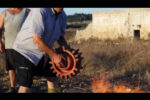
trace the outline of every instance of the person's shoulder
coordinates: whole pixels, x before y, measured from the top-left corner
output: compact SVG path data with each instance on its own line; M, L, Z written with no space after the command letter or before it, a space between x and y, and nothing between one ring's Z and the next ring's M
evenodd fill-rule
M41 13L41 14L46 13L46 8L34 8L33 7L32 12Z
M67 17L67 16L64 10L63 9L62 14L63 19L65 19L66 21Z
M62 13L64 17L68 17L67 16L64 10L63 9Z

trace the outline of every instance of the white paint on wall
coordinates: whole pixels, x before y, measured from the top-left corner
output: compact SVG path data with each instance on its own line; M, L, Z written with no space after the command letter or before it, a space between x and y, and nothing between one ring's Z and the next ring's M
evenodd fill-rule
M122 38L134 38L134 30L140 30L140 38L143 39L149 39L150 37L150 8L129 8L131 9L121 10L104 11L98 12L93 12L92 15L92 21L85 30L77 31L76 35L75 40L85 39L94 38L103 39L101 40L108 39L113 39L111 40L117 39L121 37Z

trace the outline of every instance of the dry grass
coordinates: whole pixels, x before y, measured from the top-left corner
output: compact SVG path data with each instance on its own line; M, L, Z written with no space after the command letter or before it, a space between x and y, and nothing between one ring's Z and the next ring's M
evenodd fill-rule
M98 76L98 77L102 75L107 72L111 74L111 76L115 79L120 79L126 77L146 81L150 81L150 41L134 41L124 40L112 41L108 40L104 41L95 40L91 39L92 40L84 41L80 41L80 43L74 42L70 43L73 48L79 48L80 50L83 54L84 59L82 65L83 63L84 68L81 74L85 75Z

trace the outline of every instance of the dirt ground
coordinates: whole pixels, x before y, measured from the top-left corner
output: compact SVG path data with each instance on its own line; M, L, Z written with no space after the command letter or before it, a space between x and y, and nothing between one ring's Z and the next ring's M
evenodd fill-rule
M59 79L59 85L62 89L62 93L95 93L91 90L90 85L91 87L91 78L87 76L82 76L78 75L80 76L76 76L71 79ZM111 85L124 84L124 86L129 86L133 85L131 86L136 87L139 85L140 85L141 89L144 91L146 91L146 93L150 93L150 87L148 83L146 82L140 82L136 80L132 80L131 82L131 78L127 78L127 77L125 78L112 80L111 83L114 83ZM31 93L47 93L47 83L46 79L42 77L43 78L35 79L34 78L33 84L31 89ZM3 74L5 75L1 75L0 80L0 93L5 93L8 89L10 84L9 82L9 78L7 74ZM18 84L16 88L18 89Z
M90 85L90 81L89 79L91 78L86 77L82 77L82 78L78 76L76 76L71 79L59 79L59 85L62 89L62 92L65 93L92 93L92 91L89 87ZM47 93L47 82L45 78L41 78L37 79L34 79L33 84L31 89L31 93ZM4 93L8 90L10 83L9 84L9 79L8 74L3 74L2 76L1 74L0 81L0 93ZM18 89L18 84L16 88Z

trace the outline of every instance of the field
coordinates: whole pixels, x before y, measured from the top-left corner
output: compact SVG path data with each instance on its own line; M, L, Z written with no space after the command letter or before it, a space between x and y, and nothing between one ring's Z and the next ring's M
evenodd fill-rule
M90 39L86 41L82 40L78 42L73 41L75 35L75 31L80 28L85 29L82 26L80 27L69 27L67 28L67 32L65 37L72 48L79 49L82 54L83 58L82 63L83 68L79 74L71 79L66 79L63 80L59 79L59 83L62 88L64 93L93 93L93 91L91 87L91 83L93 79L99 79L105 75L106 74L110 75L109 76L109 81L112 85L119 84L123 84L126 86L131 86L132 88L136 87L140 87L142 91L150 92L150 41L138 40L133 41L129 40L120 39L115 41L107 40L103 41L95 39ZM39 79L35 79L34 82L33 87L32 89L33 93L37 93L46 92L47 87L46 86L46 81L43 77ZM0 73L0 92L5 92L7 89L9 85L9 81L8 74L6 73ZM0 72L4 72L4 67L0 67ZM2 60L1 63L5 63ZM71 25L69 26L73 26L75 25Z
M150 46L149 47L150 41L136 41L122 40L112 41L106 40L108 41L102 41L96 40L90 39L92 40L84 41L80 41L80 43L73 43L72 46L76 48L80 48L80 50L83 54L84 59L82 63L84 67L84 68L81 74L83 75L92 77L97 78L103 77L103 75L108 74L109 74L109 78L112 83L114 84L118 82L125 82L123 83L129 82L126 84L137 86L143 87L141 88L148 90L148 88L150 80L150 50L149 52Z

